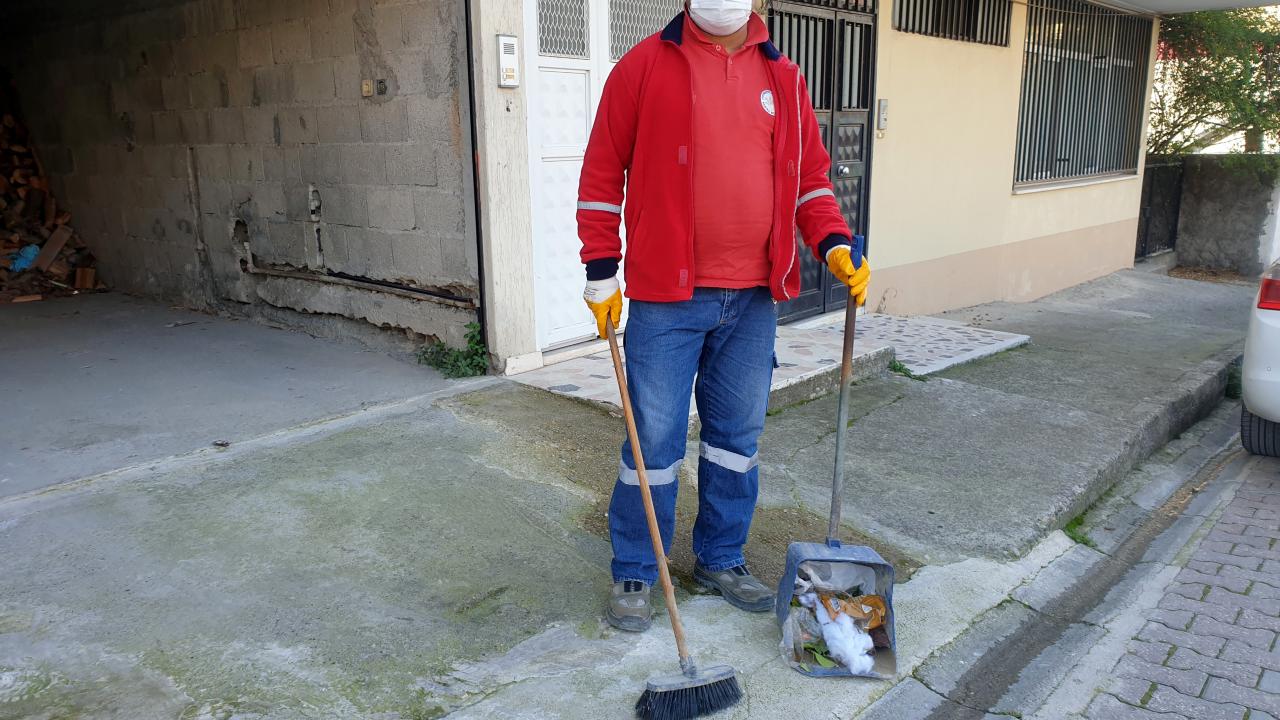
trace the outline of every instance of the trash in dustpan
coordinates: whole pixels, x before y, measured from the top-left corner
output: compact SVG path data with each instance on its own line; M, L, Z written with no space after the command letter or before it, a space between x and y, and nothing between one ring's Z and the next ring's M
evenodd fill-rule
M842 545L839 540L844 468L845 435L848 424L848 395L852 377L852 352L856 326L856 307L852 299L846 307L830 517L826 543L791 543L776 597L776 615L782 632L781 653L795 670L814 677L840 677L861 676L887 679L896 676L896 643L892 597L895 569L870 547ZM855 235L853 253L862 254L865 239Z
M791 667L804 674L816 677L846 677L859 676L886 679L896 676L896 642L892 598L895 569L872 549L864 546L842 546L835 540L834 545L815 543L793 543L789 546L785 571L779 583L775 611L782 635L779 651Z

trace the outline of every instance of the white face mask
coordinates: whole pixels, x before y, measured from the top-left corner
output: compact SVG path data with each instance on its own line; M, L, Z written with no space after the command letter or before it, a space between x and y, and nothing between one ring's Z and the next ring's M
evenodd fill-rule
M735 33L747 23L752 9L752 0L689 0L689 13L692 20L704 31L715 36L726 36Z

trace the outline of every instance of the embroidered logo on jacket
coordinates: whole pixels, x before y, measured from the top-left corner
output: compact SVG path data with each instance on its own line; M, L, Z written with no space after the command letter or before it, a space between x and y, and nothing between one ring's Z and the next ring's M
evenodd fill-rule
M770 89L764 89L760 95L760 102L764 110L771 116L775 115L774 97Z

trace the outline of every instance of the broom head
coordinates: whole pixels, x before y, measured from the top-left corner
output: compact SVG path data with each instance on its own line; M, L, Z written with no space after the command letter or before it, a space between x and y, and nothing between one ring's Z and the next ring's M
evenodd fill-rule
M710 714L736 704L742 696L735 669L726 665L717 665L692 674L678 674L654 677L649 680L646 689L636 704L636 715L643 720L686 720Z

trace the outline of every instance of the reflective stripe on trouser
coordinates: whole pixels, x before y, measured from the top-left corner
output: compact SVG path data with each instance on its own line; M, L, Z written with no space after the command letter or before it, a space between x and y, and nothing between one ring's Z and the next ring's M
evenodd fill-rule
M763 426L773 365L776 312L768 289L728 290L698 288L690 301L665 303L632 302L626 336L629 389L663 543L669 553L675 528L678 469L685 455L690 393L696 394L702 429L698 476L699 507L692 544L700 564L713 571L743 563L742 554L755 506L759 474L756 444ZM622 464L610 504L609 527L614 553L612 571L615 582L630 579L653 583L658 575L628 443L623 443Z
M671 484L676 481L680 466L684 463L682 459L665 468L646 468L646 478L650 486ZM625 462L620 461L618 482L628 485L639 486L638 470L627 466Z
M703 441L700 448L700 457L728 470L740 473L744 473L758 465L758 451L749 457L710 445Z
M716 571L744 563L742 549L746 544L757 498L759 485L759 470L754 445L755 438L750 438L753 444L751 456L724 450L703 443L698 466L698 511L693 530L692 547L701 565L709 570Z

